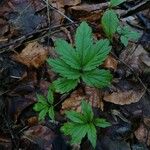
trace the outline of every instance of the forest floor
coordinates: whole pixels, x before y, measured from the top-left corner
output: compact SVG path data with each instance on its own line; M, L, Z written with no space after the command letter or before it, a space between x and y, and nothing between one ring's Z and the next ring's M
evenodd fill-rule
M10 150L14 149L25 150L65 150L70 149L93 150L92 146L86 137L82 140L81 144L70 145L70 136L65 136L59 129L66 120L65 111L73 110L77 111L81 111L81 103L82 99L86 98L92 106L95 115L106 119L111 123L110 127L97 130L97 140L95 149L100 150L150 150L150 0L127 0L113 9L119 17L120 25L129 26L140 35L138 39L134 41L128 41L126 46L121 43L119 35L115 33L111 41L112 48L110 54L100 67L109 70L113 76L111 84L104 88L96 88L83 84L64 94L55 93L55 121L53 121L47 116L41 122L38 117L39 113L35 112L33 108L37 101L37 94L46 95L49 87L59 75L53 71L47 62L47 58L54 58L58 56L55 50L55 41L60 38L74 45L76 29L82 21L86 21L92 29L94 41L107 38L101 23L102 16L109 6L108 0L16 0L1 0L0 3L0 125L0 150ZM112 21L112 29L113 27L113 19Z

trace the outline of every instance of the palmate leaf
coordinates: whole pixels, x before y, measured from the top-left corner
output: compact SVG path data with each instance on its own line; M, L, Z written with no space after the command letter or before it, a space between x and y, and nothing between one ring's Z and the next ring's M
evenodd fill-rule
M92 30L88 25L86 22L82 22L78 28L77 27L75 38L75 44L78 57L78 60L80 64L80 66L83 66L84 62L85 63L87 55L89 54L89 50L91 50L91 47L93 43L92 34Z
M86 63L83 68L83 70L87 71L90 70L94 69L98 66L102 64L103 62L107 57L111 49L112 48L108 45L110 44L109 40L105 39L107 40L100 40L95 44L92 46L92 50L90 50L87 57L86 58Z
M55 72L60 74L60 75L69 79L78 79L80 76L80 74L78 70L72 68L63 61L64 60L58 59L50 59L50 57L47 61L50 66L52 66L52 70L55 71Z
M80 69L80 63L79 63L77 58L77 54L75 50L70 44L63 40L59 40L61 39L57 40L56 40L55 44L55 48L57 52L61 57L62 60L70 66L75 69Z
M53 82L54 86L56 90L56 92L59 92L63 94L63 93L68 92L76 87L78 83L78 80L77 79L75 80L63 78L59 78Z
M100 88L107 86L111 83L112 77L112 76L109 71L105 70L101 69L103 70L96 69L92 71L89 71L83 74L82 79L87 85L95 87Z
M102 26L104 30L104 31L109 39L112 40L112 38L114 34L117 30L118 24L119 26L119 21L116 13L114 13L116 12L112 10L109 10L105 11L105 12L102 17L101 24L102 22Z

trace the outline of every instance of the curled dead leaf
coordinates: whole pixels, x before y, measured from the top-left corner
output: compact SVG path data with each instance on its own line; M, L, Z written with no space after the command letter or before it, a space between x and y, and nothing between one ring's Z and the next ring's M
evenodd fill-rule
M19 62L29 67L33 67L37 68L41 66L45 61L47 57L48 53L48 51L43 46L36 42L32 42L34 43L29 43L22 51L20 54L16 54L12 56L14 60Z
M110 55L109 55L105 61L103 65L105 68L116 70L117 69L118 61Z

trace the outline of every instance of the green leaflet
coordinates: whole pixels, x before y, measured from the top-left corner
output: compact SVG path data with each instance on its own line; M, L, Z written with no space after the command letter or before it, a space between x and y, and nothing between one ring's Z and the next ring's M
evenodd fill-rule
M94 120L94 124L99 127L104 128L111 126L111 124L110 123L106 121L106 119L101 118L97 118Z
M53 82L55 87L57 93L58 92L63 93L68 92L76 87L78 83L78 80L74 80L63 78L59 78Z
M91 123L89 124L88 125L88 130L87 135L89 140L94 148L96 147L96 143L97 137L96 130L95 126Z
M71 45L66 42L67 41L62 40L58 39L60 40L56 40L55 45L56 47L55 48L58 54L60 55L62 60L73 68L76 69L80 69L80 64L77 59L77 54L75 50Z
M83 70L87 71L90 70L94 69L98 66L102 64L103 62L107 57L111 49L112 48L108 45L110 44L109 40L105 39L106 40L100 40L96 42L97 43L92 46L92 50L88 52L90 53L89 54L86 59L86 63L83 68Z
M55 116L54 108L55 107L51 106L48 111L48 114L51 119L54 120Z
M92 86L99 88L105 87L105 86L109 85L112 79L112 76L109 71L105 70L101 70L98 69L91 71L85 73L82 77L82 79L87 85Z
M105 11L102 17L102 20L101 21L103 29L105 33L110 40L112 40L112 38L114 34L115 33L116 33L118 25L119 25L119 21L116 13L114 12L116 11L114 11L110 9L110 10Z
M50 87L49 87L47 95L47 99L50 104L52 105L54 101L54 98L53 93Z
M113 7L118 5L126 1L127 0L111 0L110 3L111 6Z
M88 123L89 120L90 121L92 121L94 116L91 105L88 103L84 101L82 101L81 108L82 108L82 112L84 116L84 117Z
M50 57L47 61L49 65L51 65L53 68L52 67L53 71L54 71L60 74L60 75L69 79L78 79L80 76L80 74L78 70L72 68L63 61L64 60L58 59L50 59Z
M83 66L84 62L85 63L87 55L88 55L90 48L93 43L92 36L92 30L88 25L86 22L82 22L78 28L77 28L75 36L75 44L78 57L78 61L80 62L80 66Z
M79 112L73 111L68 111L65 113L67 118L76 123L84 123L84 119L83 114L82 116Z

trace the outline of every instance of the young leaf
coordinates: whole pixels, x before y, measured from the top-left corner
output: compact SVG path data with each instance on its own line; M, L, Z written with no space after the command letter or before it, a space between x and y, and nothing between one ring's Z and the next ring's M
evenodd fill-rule
M47 97L49 103L52 105L54 101L53 93L51 89L49 87Z
M112 79L112 76L109 71L105 70L103 70L95 69L95 70L87 72L83 74L82 79L86 84L93 87L93 86L99 88L104 87L109 85Z
M60 78L58 79L53 82L55 87L57 93L58 92L63 93L68 92L76 87L78 83L78 80L73 80L64 78Z
M103 14L102 19L102 21L101 21L103 29L109 39L112 40L112 38L114 34L117 30L118 24L119 26L119 21L116 13L114 13L116 12L112 10L108 10Z
M109 43L109 40L105 39L107 40L100 40L95 44L92 46L92 50L90 50L88 55L86 59L86 63L83 68L83 70L88 71L94 69L98 66L102 64L103 62L107 57L111 49L111 47L109 45L110 41Z
M62 60L73 68L76 69L80 69L80 65L77 59L77 54L75 50L71 45L66 42L67 41L62 40L58 39L60 40L56 40L55 44L57 53L60 55Z
M89 140L94 148L96 147L96 143L97 139L96 130L95 126L91 123L92 124L88 124L88 131L87 135Z
M38 112L39 111L40 111L45 108L45 107L46 106L41 103L37 103L33 106L33 110Z
M75 43L76 49L78 56L78 61L80 62L80 66L83 66L84 62L85 63L87 55L88 55L90 48L93 43L92 36L92 31L91 29L86 22L82 22L78 28L77 29L75 37Z
M124 26L126 27L119 27L118 26L117 31L121 36L120 38L121 42L125 45L123 46L127 46L128 45L128 41L133 41L137 40L140 36L140 34L139 33L132 30L129 26Z
M122 44L126 47L128 44L128 38L125 36L121 36L120 39Z
M110 123L105 120L107 119L104 119L100 118L102 119L97 118L94 120L94 124L99 127L104 128L111 126L111 124Z
M44 108L41 112L40 110L39 116L39 120L44 120L48 112L48 107L45 107L45 110Z
M47 104L47 100L46 100L45 96L38 94L36 94L38 101L39 102L40 102L44 105L45 104L46 105Z
M127 0L111 0L110 3L111 6L113 7L118 5L126 1Z
M54 112L54 108L55 107L51 106L48 111L48 114L51 119L54 120L55 113Z
M47 61L50 66L52 66L52 70L55 71L55 72L60 74L60 75L69 79L78 79L80 76L80 74L78 70L72 68L63 61L64 60L58 59L50 59L50 57Z
M79 124L77 124L75 128L75 132L72 133L72 137L71 144L80 144L82 139L84 138L87 132L87 125Z
M84 100L83 99L81 106L83 114L86 119L86 121L92 121L94 116L91 105Z
M84 123L84 119L82 115L78 112L74 111L68 111L65 113L67 118L71 120L72 122L79 123Z

